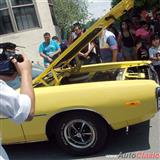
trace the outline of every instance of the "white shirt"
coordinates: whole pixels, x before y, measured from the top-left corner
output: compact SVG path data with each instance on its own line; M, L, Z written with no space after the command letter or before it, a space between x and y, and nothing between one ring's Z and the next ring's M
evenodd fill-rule
M107 30L108 29L105 29L99 39L100 44L100 48L109 48L108 43L107 45L107 40L109 37L113 37L116 38L114 34L112 32Z
M10 118L17 123L21 123L27 119L30 112L31 106L31 99L26 95L20 94L8 86L4 81L0 80L0 119L3 116ZM1 145L1 141L0 144L0 160L8 160L8 159L7 155Z
M157 56L157 54L160 54L160 46L159 48L157 47L158 48L152 47L150 48L149 49L149 54L150 58L158 57ZM160 60L156 61L157 60L152 60L152 64L156 66L159 65L160 65Z
M104 35L105 39L105 43L109 37L112 36L115 38L115 36L110 30L109 32L106 28Z

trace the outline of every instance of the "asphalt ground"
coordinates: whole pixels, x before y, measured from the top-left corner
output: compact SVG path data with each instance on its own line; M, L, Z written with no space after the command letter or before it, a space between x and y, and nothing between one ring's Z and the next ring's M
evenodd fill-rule
M158 112L154 118L153 118L149 121L133 126L130 128L128 133L127 133L123 130L118 131L114 132L113 133L112 137L109 139L107 144L105 148L100 153L93 155L89 157L75 157L67 154L60 149L56 144L52 145L50 143L46 142L34 143L28 144L24 144L5 146L5 148L10 158L10 160L112 160L123 159L127 160L132 159L138 160L139 159L151 159L156 160L160 159L160 112Z

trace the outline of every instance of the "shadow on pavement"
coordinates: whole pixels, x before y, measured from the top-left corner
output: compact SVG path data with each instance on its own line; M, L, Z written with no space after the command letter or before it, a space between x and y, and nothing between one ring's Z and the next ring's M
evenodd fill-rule
M139 151L146 150L150 149L149 140L149 133L150 123L151 122L147 121L146 122L133 126L132 126L127 134L124 130L114 131L111 138L110 137L107 145L104 149L104 150L97 154L90 157L74 157L69 155L65 153L55 145L52 145L48 142L44 142L28 144L24 144L7 146L5 148L11 160L68 160L80 158L84 159L85 158L94 158L109 155L118 155L121 151L121 153L134 152Z

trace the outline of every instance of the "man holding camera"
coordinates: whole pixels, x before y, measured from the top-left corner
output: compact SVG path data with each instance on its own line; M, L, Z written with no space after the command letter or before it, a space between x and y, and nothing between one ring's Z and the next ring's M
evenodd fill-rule
M17 123L21 123L27 120L32 120L35 110L35 98L34 91L32 85L32 77L31 73L32 71L32 67L31 63L28 58L24 55L23 56L23 60L22 62L18 62L16 59L12 59L12 63L15 65L16 71L13 75L9 76L5 75L0 75L0 116L4 116L11 119ZM6 86L8 85L4 82L12 79L14 79L17 74L18 73L21 77L21 82L20 93L17 92L8 86ZM0 160L7 160L9 159L6 153L0 143Z

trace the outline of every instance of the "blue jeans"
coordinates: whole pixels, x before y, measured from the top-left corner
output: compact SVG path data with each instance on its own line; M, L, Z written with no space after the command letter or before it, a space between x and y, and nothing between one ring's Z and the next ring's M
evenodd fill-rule
M112 53L111 49L107 48L105 49L101 49L100 52L101 57L102 61L102 63L111 62L112 62ZM124 59L123 54L122 53L118 53L117 57L117 61L123 61Z
M102 63L108 62L112 62L112 51L108 48L104 48L106 49L101 49L100 52L101 57L102 61Z
M122 53L125 61L126 60L130 60L128 61L135 60L135 51L133 47L129 48L124 46L122 48Z

